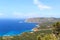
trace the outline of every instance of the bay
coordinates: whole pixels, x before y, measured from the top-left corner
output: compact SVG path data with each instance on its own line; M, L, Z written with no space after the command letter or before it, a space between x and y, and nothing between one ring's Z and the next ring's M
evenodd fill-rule
M28 31L34 28L35 26L36 28L37 23L25 23L24 20L20 20L12 19L14 20L10 19L9 20L7 19L1 19L0 22L0 36L5 35L13 35L22 33L26 31ZM20 22L21 22L21 23L20 24Z

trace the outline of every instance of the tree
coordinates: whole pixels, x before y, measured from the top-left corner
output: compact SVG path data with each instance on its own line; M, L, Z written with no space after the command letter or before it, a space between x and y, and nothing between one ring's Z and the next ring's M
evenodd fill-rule
M53 24L53 33L57 35L59 35L60 31L60 22L57 22Z
M41 40L41 37L39 36L38 35L37 40Z
M55 22L57 23L53 24L53 32L58 39L59 40L60 38L59 36L60 32L60 22Z

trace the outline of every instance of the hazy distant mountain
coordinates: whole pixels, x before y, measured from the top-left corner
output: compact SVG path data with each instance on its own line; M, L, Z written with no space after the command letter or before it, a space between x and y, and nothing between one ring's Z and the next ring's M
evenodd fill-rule
M60 21L60 18L56 18L50 17L52 18L46 18L43 17L39 18L29 18L25 20L25 22L32 23L40 23L51 22L55 22Z

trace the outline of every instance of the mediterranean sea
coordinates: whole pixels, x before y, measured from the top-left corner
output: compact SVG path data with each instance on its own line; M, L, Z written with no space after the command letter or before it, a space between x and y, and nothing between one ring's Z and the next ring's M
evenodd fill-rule
M34 28L35 26L36 28L37 23L27 23L23 21L25 20L21 20L11 19L0 19L0 36L7 35L16 35L22 33L26 31L28 31Z

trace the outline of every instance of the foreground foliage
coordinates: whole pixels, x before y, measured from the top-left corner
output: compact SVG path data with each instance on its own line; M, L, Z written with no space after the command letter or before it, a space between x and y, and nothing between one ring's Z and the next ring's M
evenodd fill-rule
M54 34L49 34L45 35L42 37L43 36L39 36L37 40L58 40Z
M24 34L20 36L6 37L4 39L3 36L0 40L58 40L58 38L53 34L37 34L39 35L31 34Z

